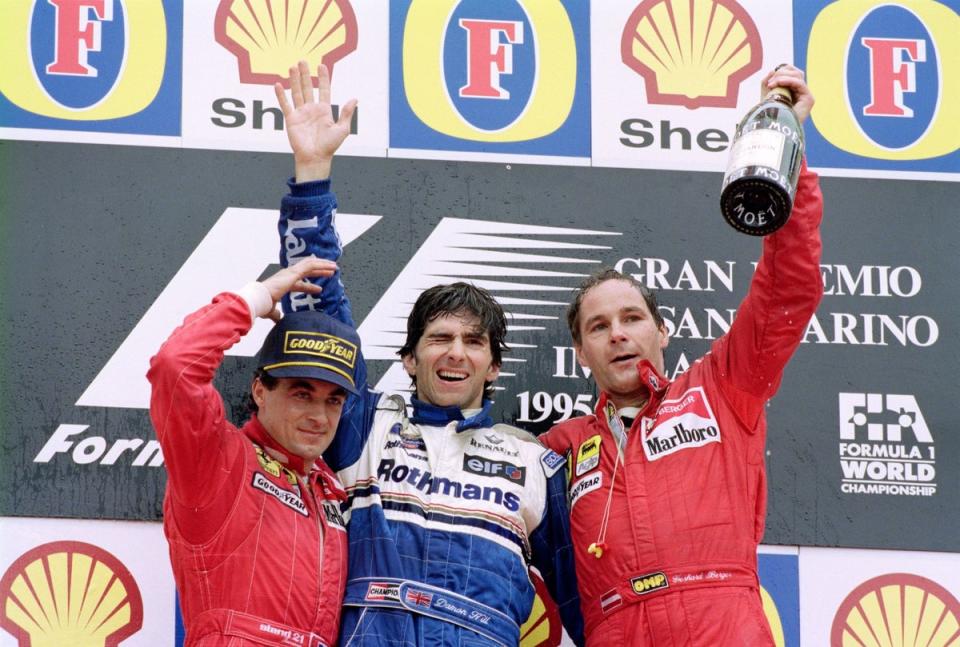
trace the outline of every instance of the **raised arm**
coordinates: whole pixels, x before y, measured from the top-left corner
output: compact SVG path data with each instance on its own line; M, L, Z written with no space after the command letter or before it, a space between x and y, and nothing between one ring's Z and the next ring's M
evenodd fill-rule
M336 198L330 190L330 172L334 154L348 135L356 101L350 100L343 106L338 119L334 119L330 96L330 80L326 67L322 65L317 70L317 89L315 93L307 62L303 61L289 69L290 100L281 84L275 84L275 92L284 117L288 139L294 156L295 176L289 182L290 193L283 198L279 225L281 266L286 267L309 255L335 261L339 259L342 247L334 225ZM323 289L319 296L301 291L294 291L281 302L284 312L304 310L321 310L354 326L349 303L338 272L331 277L316 281Z
M212 383L226 351L251 329L254 316L267 316L283 294L296 287L310 292L318 289L306 280L333 274L335 263L317 259L308 259L294 267L282 270L260 283L250 284L237 293L223 293L214 298L213 302L190 315L171 335L151 360L147 377L151 385L150 415L163 452L169 481L176 502L187 507L213 501L228 472L222 466L230 462L230 446L224 437L233 431L233 426L226 420L223 402Z

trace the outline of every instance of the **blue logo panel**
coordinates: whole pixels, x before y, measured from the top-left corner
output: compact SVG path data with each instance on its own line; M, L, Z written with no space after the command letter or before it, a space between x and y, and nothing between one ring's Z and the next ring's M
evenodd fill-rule
M909 3L884 0L813 0L794 3L795 59L804 69L817 102L807 126L807 154L811 165L836 168L925 172L960 172L960 77L960 0L918 0Z
M590 156L589 3L570 0L402 0L390 3L390 146L398 148L584 157Z
M182 0L145 0L131 3L118 0L11 0L4 7L5 17L0 27L0 40L4 53L4 73L0 77L0 127L85 131L111 133L179 136L181 115L183 11Z
M776 638L779 628L782 632L785 647L800 647L799 588L798 555L785 554L766 554L761 552L758 556L758 564L760 583L771 599L776 608L775 612L777 617L773 618L765 599L765 610Z

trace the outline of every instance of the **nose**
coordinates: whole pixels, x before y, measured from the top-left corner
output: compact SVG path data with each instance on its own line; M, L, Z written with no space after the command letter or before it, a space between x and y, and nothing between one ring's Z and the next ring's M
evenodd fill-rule
M610 341L613 343L626 339L626 332L619 319L616 319L610 323Z
M313 427L320 430L325 430L329 427L330 417L326 403L318 403L316 406L312 407L308 414L308 419Z
M454 359L462 359L465 355L465 345L463 339L456 337L450 343L447 350L447 355Z

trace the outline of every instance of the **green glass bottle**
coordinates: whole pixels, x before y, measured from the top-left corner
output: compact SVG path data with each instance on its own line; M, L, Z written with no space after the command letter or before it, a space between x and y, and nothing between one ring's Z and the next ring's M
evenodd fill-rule
M721 211L726 220L737 230L750 235L764 236L774 232L785 224L792 210L804 148L804 139L801 125L793 107L793 98L789 89L778 87L769 92L763 100L749 111L737 127L721 191Z

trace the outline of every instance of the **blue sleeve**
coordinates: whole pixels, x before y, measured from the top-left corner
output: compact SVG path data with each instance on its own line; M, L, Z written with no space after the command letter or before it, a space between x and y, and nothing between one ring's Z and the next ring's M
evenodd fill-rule
M584 623L581 612L575 568L575 563L570 531L566 489L566 471L563 467L547 478L547 498L544 519L531 535L532 561L543 577L546 586L558 607L562 622L567 632L576 645L584 645Z
M289 193L282 199L278 231L280 238L280 265L285 268L309 256L339 261L342 251L341 241L335 227L336 198L330 189L330 179L297 183L292 178L288 181ZM379 395L367 389L367 368L361 351L354 375L354 382L360 390L359 395L349 397L343 408L337 434L323 458L336 472L358 460L371 429ZM306 310L321 311L355 327L350 304L338 269L331 277L309 279L324 289L318 296L300 292L292 292L284 296L281 305L284 313Z
M280 238L280 266L287 267L309 256L336 261L340 259L342 247L334 222L337 204L335 195L330 191L330 179L296 184L291 178L288 182L290 191L282 200L278 230ZM292 292L282 298L282 309L285 314L293 311L312 310L322 311L354 327L350 304L338 270L330 277L309 279L322 287L324 292L316 296L301 292Z

